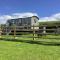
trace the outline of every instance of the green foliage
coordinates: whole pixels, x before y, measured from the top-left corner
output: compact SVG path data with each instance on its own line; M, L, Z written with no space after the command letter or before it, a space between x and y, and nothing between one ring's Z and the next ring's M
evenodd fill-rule
M55 26L60 26L60 21L49 21L45 22L39 22L40 27L41 25L45 25L52 26L53 24L53 26L57 25Z

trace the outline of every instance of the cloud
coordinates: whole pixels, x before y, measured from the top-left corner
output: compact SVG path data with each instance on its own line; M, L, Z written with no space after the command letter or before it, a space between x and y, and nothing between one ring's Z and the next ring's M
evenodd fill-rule
M11 16L7 15L4 15L0 16L0 24L5 24L7 20L13 18Z
M25 13L14 13L10 15L4 15L0 16L0 24L5 24L7 20L12 19L18 18L22 18L34 16L38 16L39 17L36 13L27 12ZM44 17L40 18L39 22L43 22L50 21L60 21L60 13L56 13L58 14L54 14L48 17Z
M27 13L15 13L11 15L15 18L23 18L28 17L37 16L39 16L35 13L25 12Z
M7 20L12 19L18 18L22 18L34 16L39 16L35 13L25 12L27 13L14 13L10 15L4 15L0 16L0 24L5 24Z
M56 13L58 14L54 14L48 17L44 17L40 18L39 22L43 22L50 21L60 21L60 13Z

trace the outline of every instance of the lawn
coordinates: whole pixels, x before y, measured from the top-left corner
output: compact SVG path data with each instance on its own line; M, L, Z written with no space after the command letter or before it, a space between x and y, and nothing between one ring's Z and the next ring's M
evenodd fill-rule
M26 38L23 38L23 39L22 38L18 40L13 40L11 41L11 40L9 41L9 39L6 40L6 39L4 39L2 40L2 39L0 39L0 60L60 60L60 39L42 39L42 38L39 38L39 39L37 38L37 39L35 39L35 41L32 40L29 40L28 39L26 40ZM23 39L25 39L24 41ZM50 36L51 37L51 36ZM60 37L60 36L59 37ZM22 40L21 39L22 39Z

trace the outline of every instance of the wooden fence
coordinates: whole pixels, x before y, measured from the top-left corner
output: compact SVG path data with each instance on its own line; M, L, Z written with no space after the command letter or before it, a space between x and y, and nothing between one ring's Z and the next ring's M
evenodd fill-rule
M5 28L4 26L2 27L1 25L0 30L0 36L4 35L8 35L12 34L14 37L14 39L17 35L25 33L24 34L26 34L26 33L29 34L30 32L33 36L29 38L33 38L33 40L36 38L39 38L39 36L48 35L55 35L60 34L60 27L59 29L57 28L53 29L55 28L49 29L43 28L47 26L43 26L42 25L43 29L38 28L41 26L33 26L35 25L31 26L14 26L16 25L8 27L6 26ZM45 31L50 31L48 33ZM37 36L35 37L35 33ZM18 33L18 31L19 31L19 32ZM53 32L52 33L52 31L53 31ZM27 33L27 32L28 32L29 33Z

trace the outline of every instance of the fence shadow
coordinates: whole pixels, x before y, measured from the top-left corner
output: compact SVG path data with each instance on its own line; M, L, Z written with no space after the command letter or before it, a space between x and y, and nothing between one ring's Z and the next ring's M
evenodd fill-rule
M18 42L22 42L32 44L36 44L48 46L60 46L60 42L53 42L41 41L37 41L29 40L25 40L13 39L1 38L0 39L1 40L7 41Z

